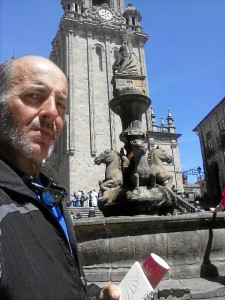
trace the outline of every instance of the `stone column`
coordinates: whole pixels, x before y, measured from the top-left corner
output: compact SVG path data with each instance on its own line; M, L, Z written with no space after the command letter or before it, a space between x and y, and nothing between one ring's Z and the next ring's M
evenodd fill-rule
M141 75L142 75L146 76L145 85L145 93L148 97L149 94L148 81L147 75L146 68L145 56L143 43L139 43L138 48L140 61L141 71ZM151 126L151 116L150 109L147 109L146 114L145 112L146 122L146 127L147 131L149 131Z
M69 96L69 129L68 133L69 151L71 152L75 151L75 138L74 133L75 123L75 119L71 116L73 116L74 108L74 97L73 93L74 87L73 82L74 78L73 73L73 69L70 67L73 66L73 55L72 51L73 47L73 39L74 35L73 30L69 30L68 34L67 35L67 50L68 48L66 63L67 72L68 76Z
M112 73L112 64L110 60L110 38L106 36L105 39L105 51L106 69L107 79L108 99L107 99L109 103L110 100L112 95L111 90L111 79L113 74ZM114 149L116 148L116 142L115 129L115 125L114 114L109 107L109 111L110 129L110 138L111 148Z
M94 102L93 83L93 71L92 52L92 33L88 32L87 35L87 58L88 78L88 90L89 106L90 114L89 112L90 134L90 139L91 151L91 155L95 155L97 151L96 146L95 127L95 111Z

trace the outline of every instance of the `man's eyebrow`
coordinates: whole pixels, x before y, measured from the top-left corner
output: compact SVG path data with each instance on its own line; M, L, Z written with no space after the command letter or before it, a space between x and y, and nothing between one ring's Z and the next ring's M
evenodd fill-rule
M67 99L67 95L61 92L60 94L59 92L58 98L61 100L66 101Z
M22 90L25 91L35 91L33 90L37 91L42 92L46 90L47 88L48 90L48 86L46 86L43 84L32 84L28 86L27 86ZM58 94L58 98L64 101L68 100L67 99L67 94L63 92L61 92Z
M28 90L29 92L29 90L44 91L45 90L45 86L43 85L32 84L32 85L27 86L22 90L27 91Z

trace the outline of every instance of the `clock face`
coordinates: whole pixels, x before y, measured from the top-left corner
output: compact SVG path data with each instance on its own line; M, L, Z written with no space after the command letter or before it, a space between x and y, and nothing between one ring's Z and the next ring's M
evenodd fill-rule
M98 13L101 18L105 20L111 20L112 18L112 14L109 10L105 9L103 9L103 8L99 10Z

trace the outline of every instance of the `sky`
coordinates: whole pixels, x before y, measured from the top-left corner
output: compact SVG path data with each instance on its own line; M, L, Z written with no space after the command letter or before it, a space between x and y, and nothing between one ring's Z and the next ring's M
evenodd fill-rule
M199 166L203 169L199 138L193 130L196 126L225 96L225 0L132 0L131 3L140 11L142 18L141 25L145 33L149 34L149 39L145 45L145 52L150 96L157 123L160 125L162 116L166 123L167 109L171 110L177 133L183 134L178 141L180 153L181 171L195 170ZM0 0L0 63L14 56L19 56L31 54L49 57L51 49L51 43L54 38L61 18L63 14L63 10L59 0ZM196 182L196 176L189 175L188 182ZM129 1L125 0L126 6Z

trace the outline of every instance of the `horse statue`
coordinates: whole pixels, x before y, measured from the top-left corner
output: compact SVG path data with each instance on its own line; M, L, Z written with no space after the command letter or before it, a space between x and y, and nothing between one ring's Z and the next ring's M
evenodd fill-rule
M133 157L132 157L134 166L133 170L131 174L131 180L135 185L135 189L138 190L140 186L147 186L148 188L155 187L156 185L156 171L153 166L149 165L148 162L146 154L147 149L145 147L142 140L138 139L134 139L136 140L131 141L132 147Z
M121 167L121 161L119 153L115 151L110 149L106 149L94 159L95 164L99 165L103 162L106 166L105 173L105 178L103 181L99 181L99 184L101 189L103 193L109 189L115 188L123 184L123 179Z
M137 212L142 213L147 211L153 213L165 214L173 208L176 199L171 187L173 177L164 169L162 161L166 161L168 163L172 162L172 157L170 156L164 151L160 149L156 149L150 152L151 158L151 163L146 154L147 150L142 139L135 139L129 142L132 146L131 156L129 158L126 156L113 150L105 150L95 158L94 162L98 165L103 163L106 165L105 172L105 179L98 182L103 196L98 199L98 206L100 210L102 210L105 216L110 216L112 212L119 216L121 213L120 209L124 210L126 216L130 208L133 214L133 208L128 206L129 200L137 206Z
M165 150L161 149L158 147L152 151L152 164L156 170L156 177L157 183L158 183L163 186L165 186L171 188L173 179L172 173L171 175L165 168L163 164L163 162L165 162L169 164L173 162L173 157L166 152Z

